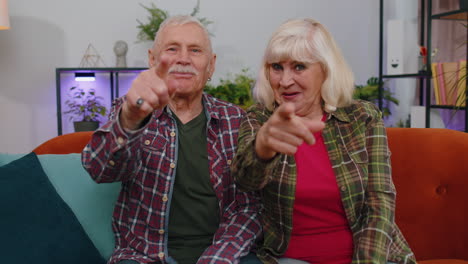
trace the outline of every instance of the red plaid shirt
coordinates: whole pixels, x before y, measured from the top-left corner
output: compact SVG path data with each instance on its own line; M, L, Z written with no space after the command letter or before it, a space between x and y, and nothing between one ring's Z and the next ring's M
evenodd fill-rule
M108 263L115 263L124 259L130 259L145 263L170 263L175 260L168 255L167 240L168 218L177 160L177 132L176 123L167 108L155 111L146 126L133 133L126 133L116 119L124 99L118 99L112 109L109 122L95 132L91 140L82 153L82 161L85 168L96 182L101 183L122 181L122 188L113 215L113 225L116 241L115 250ZM251 193L240 192L236 187L231 174L230 165L236 150L239 125L244 111L237 107L204 94L203 99L206 112L208 116L207 135L210 178L219 203L221 221L218 229L214 236L212 245L205 250L197 263L238 263L240 257L246 255L251 248L261 229L258 217L258 199Z

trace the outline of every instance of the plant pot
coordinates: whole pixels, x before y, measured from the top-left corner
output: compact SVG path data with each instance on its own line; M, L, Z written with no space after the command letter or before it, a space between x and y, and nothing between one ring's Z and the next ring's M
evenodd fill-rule
M464 10L468 10L468 0L459 0L459 5L460 9Z
M88 131L92 131L96 130L99 126L99 122L95 121L82 121L78 122L74 122L74 126L75 132Z

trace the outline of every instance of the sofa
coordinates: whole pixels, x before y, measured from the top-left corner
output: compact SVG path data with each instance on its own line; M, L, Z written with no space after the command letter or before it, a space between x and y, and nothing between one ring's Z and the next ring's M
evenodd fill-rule
M0 153L0 186L4 187L0 194L0 250L1 254L0 263L30 264L34 263L55 264L76 264L80 263L97 264L104 264L112 253L114 246L114 238L111 226L111 218L114 205L120 190L120 183L100 184L95 183L81 165L81 157L79 153L90 139L91 132L77 132L56 137L47 141L36 148L30 154L14 154Z
M392 153L392 176L397 190L396 213L396 221L412 248L420 264L468 264L468 194L468 134L448 129L422 128L387 128L389 146ZM55 219L39 220L43 215L33 215L26 221L19 221L28 232L8 226L2 230L13 229L8 234L13 238L2 236L0 249L14 250L20 242L25 254L11 258L1 259L6 263L104 263L112 252L114 242L111 227L111 213L120 188L120 183L102 184L95 184L81 166L79 154L91 137L92 132L76 132L53 138L42 144L27 155L21 154L0 154L0 185L5 187L7 182L13 179L36 178L36 175L22 174L21 167L37 157L40 167L33 170L42 169L51 184L49 187L59 195L53 199L63 199L62 207L53 206L51 214L59 208L66 217ZM32 252L28 246L34 245L34 241L27 244L18 240L24 239L26 233L37 231L29 226L37 222L36 229L60 235L41 237L43 246ZM9 221L14 223L24 215L20 209L20 215L13 215ZM69 233L80 234L74 241L68 241ZM23 192L12 189L11 195L24 196ZM44 262L36 261L42 254L50 257ZM17 168L5 168L13 163L22 161ZM16 207L27 205L30 198ZM46 204L41 206L46 207L52 203L48 199ZM15 211L15 206L10 205L9 210ZM72 226L65 230L61 230L62 226ZM18 174L9 178L6 174ZM4 226L10 224L0 220ZM37 194L33 198L42 197ZM43 210L51 211L49 207ZM12 247L11 240L15 243Z

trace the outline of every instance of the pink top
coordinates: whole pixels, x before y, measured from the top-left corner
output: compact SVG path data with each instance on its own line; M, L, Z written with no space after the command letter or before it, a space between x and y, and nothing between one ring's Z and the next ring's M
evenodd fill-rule
M352 262L353 242L352 233L349 227L342 203L336 179L328 155L321 131L314 134L316 140L316 144L310 145L303 143L298 149L295 155L297 170L297 178L295 198L293 213L293 227L288 249L283 257L293 258L313 263L344 263L348 264Z

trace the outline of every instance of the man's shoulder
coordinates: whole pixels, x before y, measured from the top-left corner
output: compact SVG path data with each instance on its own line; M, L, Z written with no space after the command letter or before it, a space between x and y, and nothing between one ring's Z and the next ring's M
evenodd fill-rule
M212 115L214 115L221 119L222 118L226 118L226 117L230 118L237 117L241 118L245 113L245 111L240 107L234 104L214 97L210 95L205 93L204 95L204 99L205 105L207 109L210 113Z

